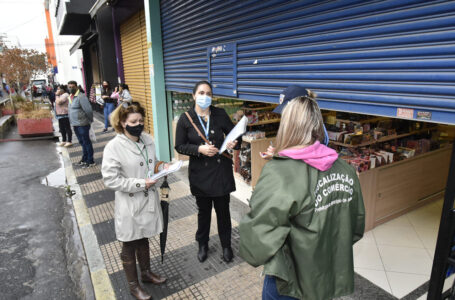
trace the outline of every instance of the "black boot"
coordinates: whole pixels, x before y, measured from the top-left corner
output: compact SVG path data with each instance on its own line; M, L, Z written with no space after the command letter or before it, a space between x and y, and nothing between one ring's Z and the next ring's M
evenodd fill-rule
M130 292L136 299L141 300L147 300L152 299L152 296L142 289L142 288L139 284L138 280L138 276L136 266L136 261L134 253L132 257L130 255L121 253L121 257L123 266L126 276Z
M208 254L208 244L206 243L202 244L199 244L199 249L197 257L200 262L204 262L207 258Z
M223 248L223 260L228 263L232 261L233 257L233 252L231 247L225 247L227 248Z

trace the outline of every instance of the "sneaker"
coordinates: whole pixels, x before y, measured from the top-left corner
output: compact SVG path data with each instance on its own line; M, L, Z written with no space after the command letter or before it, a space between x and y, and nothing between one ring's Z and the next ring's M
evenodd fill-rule
M62 147L66 145L66 142L61 142L57 143L57 146Z
M106 129L105 127L102 132L105 133L108 131L107 127Z
M84 168L88 168L96 166L96 163L95 162L90 164L86 163L85 162L84 166L81 167Z
M64 146L65 147L71 147L73 144L70 142L66 142Z
M78 166L84 166L86 163L82 160L81 160L77 163L75 164Z

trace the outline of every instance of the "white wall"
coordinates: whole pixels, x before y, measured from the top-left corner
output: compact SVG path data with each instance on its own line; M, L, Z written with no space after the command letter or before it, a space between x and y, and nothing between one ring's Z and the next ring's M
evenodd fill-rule
M55 14L56 4L56 0L50 0L49 9L55 46L58 69L58 73L55 77L55 81L61 84L66 84L69 80L74 80L83 86L82 65L81 61L82 59L82 51L78 50L70 56L70 49L79 37L77 36L59 35ZM60 5L64 5L64 1L61 1Z

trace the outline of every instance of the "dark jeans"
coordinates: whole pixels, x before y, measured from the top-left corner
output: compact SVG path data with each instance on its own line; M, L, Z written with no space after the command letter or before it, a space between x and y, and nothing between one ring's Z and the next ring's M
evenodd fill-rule
M82 147L83 151L82 161L86 163L90 164L94 163L93 155L94 153L92 143L89 136L90 125L85 125L87 126L74 126L73 128L78 140Z
M264 280L262 296L262 300L297 300L297 298L290 297L288 296L284 296L279 294L276 286L276 281L275 277L267 275L266 275Z
M62 118L58 119L59 126L60 132L62 136L62 142L72 142L72 131L68 116L64 118Z
M232 227L229 207L230 195L227 195L219 197L196 197L197 207L198 205L198 228L196 234L196 239L200 244L204 244L208 243L209 239L211 219L212 209L212 201L214 205L217 218L218 232L222 247L225 248L231 246L231 235Z
M109 125L109 116L115 108L115 104L113 103L105 103L104 106L104 119L105 129L108 129Z

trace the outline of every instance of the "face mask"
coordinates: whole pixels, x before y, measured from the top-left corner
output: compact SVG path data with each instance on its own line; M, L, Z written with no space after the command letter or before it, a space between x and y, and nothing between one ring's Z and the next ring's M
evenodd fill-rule
M144 125L140 124L139 125L133 126L126 125L126 131L133 136L138 137L140 136L144 128Z
M204 95L198 95L196 98L196 103L200 108L204 109L208 108L211 104L212 99L211 98L210 96Z
M77 91L77 89L75 88L71 88L70 91L70 93L74 95Z

